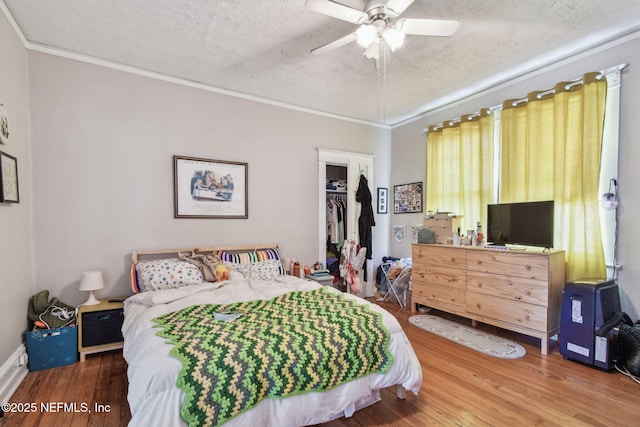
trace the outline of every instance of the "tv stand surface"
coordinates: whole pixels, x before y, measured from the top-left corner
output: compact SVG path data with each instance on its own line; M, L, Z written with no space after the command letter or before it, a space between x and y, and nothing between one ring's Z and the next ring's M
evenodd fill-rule
M559 332L562 297L565 281L565 271L564 252L557 250L546 252L498 250L480 247L422 244L412 244L412 293L411 310L416 311L416 303L471 319L473 327L478 321L541 339L541 354L548 354L549 339Z

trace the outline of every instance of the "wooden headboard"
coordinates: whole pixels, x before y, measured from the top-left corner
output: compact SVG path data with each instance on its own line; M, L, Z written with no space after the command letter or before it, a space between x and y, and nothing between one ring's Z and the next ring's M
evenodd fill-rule
M131 261L132 259L129 281L134 292L139 292L140 289L137 283L136 264L145 260L169 258L177 257L178 253L187 253L196 252L205 254L216 251L235 252L248 252L275 248L279 249L277 245L262 244L264 245L223 246L213 247L190 247L150 250L146 249L142 250L133 250L131 254Z
M278 248L278 245L261 244L263 245L226 246L210 247L191 247L167 249L147 250L132 250L132 263L137 263L141 261L141 258L172 255L176 255L180 252L196 252L205 253L217 251L227 251L231 252L236 251L249 251L270 248Z

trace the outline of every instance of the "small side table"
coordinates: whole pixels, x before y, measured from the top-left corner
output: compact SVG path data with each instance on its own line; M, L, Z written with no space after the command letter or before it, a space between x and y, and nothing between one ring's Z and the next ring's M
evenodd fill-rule
M78 327L78 351L80 355L80 362L86 361L86 355L101 352L123 348L123 338L121 330L124 318L123 309L123 302L115 300L101 300L100 304L84 306L80 306L77 317Z

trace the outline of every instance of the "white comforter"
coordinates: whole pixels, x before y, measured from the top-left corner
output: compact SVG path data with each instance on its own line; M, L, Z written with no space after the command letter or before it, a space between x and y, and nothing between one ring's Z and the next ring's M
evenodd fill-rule
M132 415L130 426L186 426L179 413L185 397L183 392L175 385L182 363L168 353L173 346L155 334L159 331L151 320L157 316L196 304L221 304L259 299L269 299L293 290L310 290L321 286L315 282L307 281L291 276L280 276L274 281L265 282L256 280L248 281L236 278L226 282L188 286L178 289L147 292L134 295L125 301L125 318L123 326L124 344L124 356L128 364L128 399ZM242 413L228 422L228 426L295 426L315 424L343 416L351 416L353 412L380 400L379 389L397 384L417 394L422 381L421 367L413 349L396 319L384 309L359 298L361 304L369 304L371 309L382 314L384 324L391 334L390 349L394 357L394 363L386 374L371 374L322 393L313 392L281 399L265 399L253 409ZM348 294L346 298L358 298Z

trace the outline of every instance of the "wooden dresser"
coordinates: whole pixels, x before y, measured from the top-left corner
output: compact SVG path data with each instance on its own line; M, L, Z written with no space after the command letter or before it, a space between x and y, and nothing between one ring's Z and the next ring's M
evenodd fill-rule
M565 283L565 269L564 252L556 250L545 252L535 249L523 251L486 249L479 247L442 245L438 244L414 244L412 248L412 293L411 310L416 311L416 303L471 319L474 327L478 321L541 339L541 354L548 354L549 338L559 333L562 296Z

